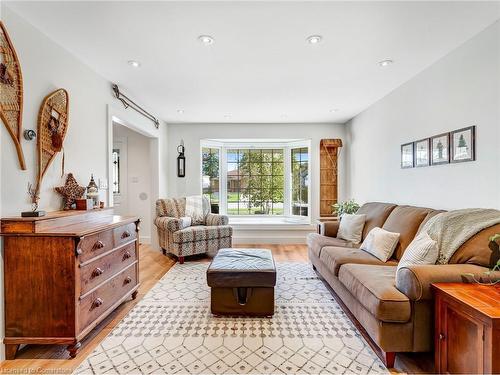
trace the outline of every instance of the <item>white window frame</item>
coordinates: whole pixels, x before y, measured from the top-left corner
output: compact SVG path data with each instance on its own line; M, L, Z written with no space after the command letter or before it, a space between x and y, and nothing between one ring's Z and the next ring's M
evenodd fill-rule
M205 139L200 141L200 171L201 181L200 186L201 194L203 194L203 148L214 148L219 150L219 213L227 215L227 151L230 149L283 149L284 165L284 210L283 215L228 215L231 218L258 218L260 217L282 219L289 219L292 221L310 222L312 206L311 201L311 139L289 140L218 140ZM308 150L308 171L309 175L308 198L308 216L293 215L291 209L292 197L291 180L292 182L291 159L291 150L295 148L304 148L306 146Z

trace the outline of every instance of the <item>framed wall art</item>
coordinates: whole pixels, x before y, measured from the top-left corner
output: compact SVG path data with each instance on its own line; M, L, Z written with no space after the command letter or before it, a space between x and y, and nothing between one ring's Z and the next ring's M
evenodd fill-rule
M422 167L429 166L430 162L430 140L431 139L427 138L415 142L414 148L415 156L414 155L415 165L417 167Z
M459 129L451 132L450 135L451 162L454 163L471 161L475 161L475 126L470 126L470 127Z
M401 168L413 168L414 166L414 144L413 142L401 145Z
M430 142L431 150L431 165L449 164L449 153L450 155L449 146L449 133L444 133L432 137Z

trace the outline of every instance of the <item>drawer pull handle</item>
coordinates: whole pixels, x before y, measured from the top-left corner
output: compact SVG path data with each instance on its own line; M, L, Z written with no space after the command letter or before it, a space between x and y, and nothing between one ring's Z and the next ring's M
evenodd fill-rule
M92 308L96 308L101 306L103 304L103 300L100 298L98 298L93 302L92 307Z
M129 231L125 231L125 233L124 231L121 237L123 239L127 238L131 236L131 233Z
M100 241L97 241L94 245L94 249L101 249L105 246L103 242L99 240Z
M444 340L445 338L445 336L442 332L441 334L440 332L439 337L440 340Z
M132 282L132 278L129 276L125 278L124 282L125 286L126 284L130 284Z
M123 257L123 261L127 260L127 259L131 258L132 254L131 256L131 253L128 251L124 253Z
M92 273L92 277L96 277L100 276L104 272L101 268L97 267Z

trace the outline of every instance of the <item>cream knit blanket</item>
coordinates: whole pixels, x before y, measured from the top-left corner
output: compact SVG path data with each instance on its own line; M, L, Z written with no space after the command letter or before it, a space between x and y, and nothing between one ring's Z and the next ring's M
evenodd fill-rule
M439 252L437 264L446 264L457 250L470 238L484 229L500 223L500 211L493 209L483 209L475 208L473 209L464 209L441 213L431 218L424 226L421 231L426 231L431 238L437 242Z

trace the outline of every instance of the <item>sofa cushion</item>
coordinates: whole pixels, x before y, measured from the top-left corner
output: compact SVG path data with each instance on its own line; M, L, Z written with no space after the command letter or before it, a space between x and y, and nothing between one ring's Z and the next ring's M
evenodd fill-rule
M399 233L390 232L384 229L376 227L370 231L360 247L360 249L365 251L371 254L379 259L385 263L390 259L398 243L400 235Z
M487 267L492 267L499 258L500 254L498 252L494 252L488 247L489 243L489 238L495 234L500 232L500 224L497 224L481 231L468 240L453 254L448 263L451 264L459 264L461 263L474 264Z
M363 231L363 240L366 236L374 227L382 227L387 218L393 210L397 205L388 203L370 202L365 204L358 209L357 214L366 214L366 218L365 225Z
M173 243L179 243L190 242L221 238L226 237L232 237L232 227L228 226L192 226L187 228L177 231L173 233Z
M313 253L319 258L323 248L327 246L350 247L350 244L346 241L341 239L324 236L316 233L309 233L306 240L308 246L312 253Z
M357 264L364 264L393 266L397 265L397 261L391 260L385 263L374 256L362 250L355 248L336 247L328 246L323 248L319 256L321 260L335 276L338 276L341 266L352 263Z
M346 264L340 268L339 275L339 280L362 305L375 317L379 320L386 322L396 322L403 323L409 321L411 316L411 305L407 296L402 293L396 288L395 283L396 267L366 265L354 264Z
M340 223L338 231L337 238L343 239L352 243L357 244L361 243L362 234L366 219L366 214L343 214Z
M432 209L409 206L398 206L390 214L382 227L385 230L392 232L400 233L399 242L394 252L394 258L398 260L400 259L405 249L414 238L422 222Z

